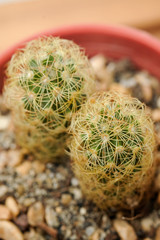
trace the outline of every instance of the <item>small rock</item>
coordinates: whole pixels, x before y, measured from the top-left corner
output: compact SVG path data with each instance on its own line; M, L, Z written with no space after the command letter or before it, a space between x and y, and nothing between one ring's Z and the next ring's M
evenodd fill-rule
M77 187L79 184L79 182L77 178L73 177L71 180L71 182L72 186Z
M128 222L118 219L117 219L113 221L113 225L116 231L121 238L123 240L136 240L138 239L135 232L133 228Z
M55 209L58 214L60 214L62 212L62 208L58 206L59 207L55 207L57 208Z
M6 240L24 240L23 236L21 232L16 225L9 221L1 220L0 221L0 238Z
M45 239L41 234L37 232L33 229L32 228L29 232L25 232L24 235L24 240L45 240Z
M93 68L96 72L98 72L105 67L107 61L106 60L105 56L100 54L96 55L94 57L90 58L90 62Z
M45 211L45 218L48 225L48 226L53 227L59 227L60 224L57 217L57 213L53 210L54 209L49 206L46 206Z
M29 207L29 209L27 215L28 221L31 226L38 226L42 221L43 223L45 214L44 208L41 202L37 202L35 203Z
M80 209L80 213L81 215L85 215L87 211L86 212L86 208L82 207Z
M156 233L155 240L160 240L160 226L159 226L156 231Z
M61 201L62 204L66 206L69 205L72 199L71 195L69 194L62 194Z
M35 202L35 198L25 198L23 202L23 204L25 207L29 207L30 206Z
M88 237L92 235L95 231L95 228L92 226L88 226L85 230L85 232Z
M25 214L23 214L14 219L15 224L23 231L27 229L28 228L28 224L27 215Z
M10 220L12 217L10 210L5 206L4 205L0 205L0 220Z
M2 169L7 165L8 161L7 152L5 151L1 151L0 154L0 169Z
M9 198L8 196L5 202L5 204L7 207L11 212L14 218L15 217L20 213L20 211L19 207L16 201L13 197L9 196Z
M102 219L101 228L105 230L109 228L111 226L111 222L108 216L106 214L102 216Z
M151 86L146 85L142 86L143 96L143 97L146 103L149 103L152 99L153 94Z
M27 161L24 161L22 164L17 167L16 168L16 172L21 175L23 176L29 174L29 172L32 166L31 162Z
M45 164L44 164L37 160L35 160L32 164L32 168L34 169L35 173L38 173L36 174L44 172L45 168Z
M143 218L141 221L142 230L145 232L150 232L152 228L154 223L153 224L153 220L149 217L145 217L147 218Z
M22 162L22 152L19 150L9 150L8 153L8 166L13 167L17 166L18 165Z
M152 90L151 81L147 72L140 72L136 74L135 77L136 81L141 87L143 99L146 101L144 102L150 102L152 98L153 94Z
M75 201L76 200L80 200L82 197L82 193L80 189L78 188L73 188L71 191L71 192L74 196Z
M101 235L101 232L103 232L99 229L97 229L89 238L89 240L99 240Z
M152 117L153 121L158 122L156 121L160 121L160 109L156 109L152 111Z
M20 197L21 196L24 194L25 190L25 189L24 185L20 185L22 184L18 185L17 189L17 193Z
M130 93L128 89L117 83L112 83L109 89L109 90L113 91L117 91L123 94L127 94L128 95Z
M8 116L2 116L1 114L0 119L0 131L6 130L8 127L10 123L10 117Z
M3 185L0 185L0 198L3 198L6 194L8 191L8 190L7 186Z

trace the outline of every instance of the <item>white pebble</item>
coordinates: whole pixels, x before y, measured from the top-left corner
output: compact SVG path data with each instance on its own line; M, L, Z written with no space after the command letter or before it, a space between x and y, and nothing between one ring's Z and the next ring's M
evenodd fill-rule
M95 230L93 226L88 226L90 227L87 227L85 231L87 236L91 236L94 232Z
M81 215L85 215L87 211L86 210L83 206L81 209L80 207L80 213Z
M72 186L76 187L77 186L79 185L79 182L77 178L72 178L71 181Z

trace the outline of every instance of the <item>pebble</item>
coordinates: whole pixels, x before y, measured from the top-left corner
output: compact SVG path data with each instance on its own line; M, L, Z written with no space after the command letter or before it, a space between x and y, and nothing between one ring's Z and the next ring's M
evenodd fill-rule
M58 214L60 214L62 212L62 208L60 207L56 207L56 209L55 209Z
M121 240L136 240L138 239L136 235L135 231L131 225L127 222L119 219L117 219L113 221L113 225L115 229L119 236L120 236Z
M4 239L5 240L24 240L23 236L21 232L17 226L11 222L10 221L0 220L0 238Z
M79 184L79 182L77 178L73 177L71 180L71 182L72 186L77 187Z
M9 127L10 121L10 117L8 116L0 116L0 131L4 131L5 130Z
M8 153L8 166L13 167L17 166L18 165L22 162L22 152L19 150L9 150Z
M45 164L44 164L37 160L35 160L34 162L33 160L32 167L34 169L35 173L38 173L36 174L44 172L45 168Z
M128 89L127 89L121 85L117 83L112 83L109 89L109 90L113 91L117 91L123 94L129 94L130 93Z
M77 188L73 188L72 190L71 188L71 192L74 196L75 201L76 200L80 200L82 198L82 194L81 190Z
M29 207L29 209L27 213L28 223L32 226L38 226L39 224L40 223L44 221L44 219L45 213L43 204L41 202L37 202L35 203Z
M46 206L45 211L45 217L47 224L51 227L59 227L60 223L57 217L57 213L53 210L54 209L49 206Z
M152 118L154 122L156 122L160 121L160 109L156 109L152 111Z
M4 185L0 185L0 198L3 198L6 194L8 191L8 187Z
M104 55L100 54L96 55L94 57L90 58L90 62L95 71L98 72L105 67L106 61L106 57L105 59Z
M29 174L29 172L32 166L31 162L27 161L24 162L15 169L17 173L23 176Z
M22 203L23 203L24 206L27 207L31 206L35 201L35 198L25 198Z
M28 228L28 224L27 215L26 214L22 214L20 215L16 218L14 220L15 224L23 231L27 229Z
M5 151L1 151L0 154L0 171L2 169L7 165L8 161L7 152Z
M72 199L71 195L69 194L62 194L61 199L61 203L66 206L68 206L70 203Z
M18 214L19 216L20 211L19 207L15 199L11 196L7 197L7 198L5 202L5 204L12 214L13 217L17 217Z
M80 209L80 213L81 215L85 215L87 212L86 208L82 207Z
M0 205L0 220L10 220L12 217L10 210L5 206L1 204Z
M141 221L141 226L144 232L150 232L153 226L153 221L151 217L145 217L147 218L143 218Z
M101 228L106 230L107 229L111 226L111 222L108 216L107 215L103 215L102 218Z
M160 226L159 226L156 231L156 233L155 240L160 240Z
M24 240L46 240L41 234L37 232L33 229L32 228L29 232L25 232L24 235Z
M95 228L92 226L88 226L85 230L85 232L88 237L92 235L95 231Z
M100 240L101 234L102 231L99 229L97 229L89 238L89 240Z

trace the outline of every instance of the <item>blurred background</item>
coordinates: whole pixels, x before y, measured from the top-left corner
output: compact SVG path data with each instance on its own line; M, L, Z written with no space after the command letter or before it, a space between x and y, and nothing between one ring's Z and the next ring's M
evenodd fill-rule
M42 31L51 29L56 27L80 24L118 24L130 26L141 29L151 33L151 34L160 39L160 0L0 0L0 53L9 47L22 40Z

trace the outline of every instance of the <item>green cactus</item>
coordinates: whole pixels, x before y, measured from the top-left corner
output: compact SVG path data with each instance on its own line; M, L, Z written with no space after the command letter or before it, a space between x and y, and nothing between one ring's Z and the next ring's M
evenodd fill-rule
M40 159L47 160L56 160L56 157L64 154L64 148L66 144L67 134L67 129L70 124L72 114L76 112L94 90L94 77L89 62L82 49L77 45L71 41L63 39L51 37L43 37L27 43L28 44L24 48L17 51L13 56L9 64L6 72L7 78L5 85L4 94L7 103L12 112L15 126L17 143L21 146L27 149Z
M140 101L129 96L114 92L101 92L93 95L79 111L73 119L71 124L70 131L72 132L73 136L70 143L70 149L73 162L73 168L76 175L79 178L82 189L85 195L96 203L100 208L115 207L119 208L120 207L129 208L137 206L140 202L150 185L154 170L153 157L153 153L155 146L155 140L153 124L147 113L145 106Z

